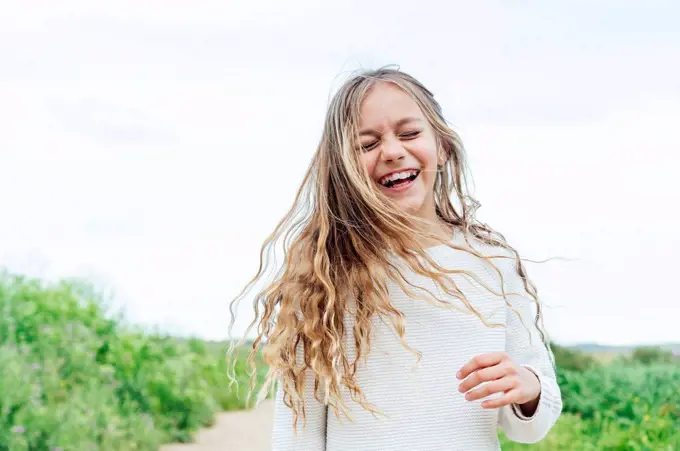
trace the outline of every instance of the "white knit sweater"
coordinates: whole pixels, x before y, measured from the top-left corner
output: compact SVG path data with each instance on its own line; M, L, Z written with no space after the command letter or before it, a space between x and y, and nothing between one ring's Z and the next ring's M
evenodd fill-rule
M336 417L331 410L314 398L312 378L309 374L306 383L306 428L298 421L298 434L293 433L291 411L282 402L281 391L277 392L273 433L273 451L484 451L501 450L497 435L499 426L512 441L534 443L545 437L560 415L562 407L561 393L546 350L534 325L534 304L525 291L511 259L494 259L494 264L503 272L506 292L520 293L525 296L507 296L508 301L522 316L523 322L501 297L493 295L476 282L462 276L452 277L473 305L492 323L505 323L506 328L488 327L469 312L436 307L424 301L411 299L393 282L389 286L393 304L405 314L407 343L422 354L420 365L416 365L416 357L403 348L395 332L379 319L374 320L370 353L366 363L359 366L356 380L369 401L386 415L375 417L352 400L347 392L342 393L354 421ZM479 354L505 350L516 363L526 366L538 375L542 387L538 407L532 418L525 418L516 406L510 405L493 410L480 407L482 400L466 401L458 389L457 371L473 357ZM429 254L442 266L453 269L463 269L473 272L489 287L500 291L500 280L489 264L465 252L441 245L428 249ZM439 295L435 282L411 273L410 281ZM506 251L475 242L475 249L490 255L511 255ZM348 348L353 359L352 316L347 314ZM466 245L459 232L453 239L457 245ZM451 298L450 302L464 308L459 300Z

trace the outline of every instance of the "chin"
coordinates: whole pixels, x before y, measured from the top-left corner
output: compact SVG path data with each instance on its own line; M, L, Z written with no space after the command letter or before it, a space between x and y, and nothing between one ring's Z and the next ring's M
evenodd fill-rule
M395 202L396 205L405 212L411 215L417 215L422 210L424 202L420 202L409 199L400 200Z
M393 204L401 210L410 215L419 216L427 207L427 194L428 190L421 184L417 182L405 192L397 193L393 193L382 191L392 200ZM432 188L428 191L431 192Z

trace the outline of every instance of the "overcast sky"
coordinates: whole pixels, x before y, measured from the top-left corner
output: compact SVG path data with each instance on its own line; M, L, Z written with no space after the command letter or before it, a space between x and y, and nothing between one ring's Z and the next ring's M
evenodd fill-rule
M546 323L553 340L564 343L591 341L609 344L679 341L680 296L676 287L680 249L677 203L680 192L677 126L680 120L680 8L676 1L468 2L418 1L208 1L180 2L127 0L107 3L87 1L7 1L0 3L0 266L40 277L87 276L113 295L114 305L123 307L131 321L209 338L226 338L229 302L256 271L261 243L289 207L320 136L324 112L330 95L351 70L394 63L419 78L435 93L467 149L482 220L503 233L525 257L538 260L556 256L571 259L527 266L546 305ZM244 301L236 334L251 320L251 305Z

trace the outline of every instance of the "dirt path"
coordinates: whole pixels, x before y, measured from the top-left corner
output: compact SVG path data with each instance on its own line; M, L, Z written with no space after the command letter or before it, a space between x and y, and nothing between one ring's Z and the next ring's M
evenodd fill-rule
M175 444L163 446L160 451L270 451L271 444L270 440L273 412L273 405L271 400L265 400L258 408L250 410L230 412L218 414L216 424L213 428L204 430L197 434L196 442L191 444Z

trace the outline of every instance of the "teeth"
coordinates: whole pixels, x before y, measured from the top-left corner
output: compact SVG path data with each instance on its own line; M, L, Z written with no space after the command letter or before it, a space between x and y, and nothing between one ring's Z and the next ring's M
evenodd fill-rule
M406 170L408 171L397 172L399 173L394 173L386 177L384 177L380 180L380 184L384 185L388 183L389 182L408 178L409 177L418 173L418 171L416 170Z

